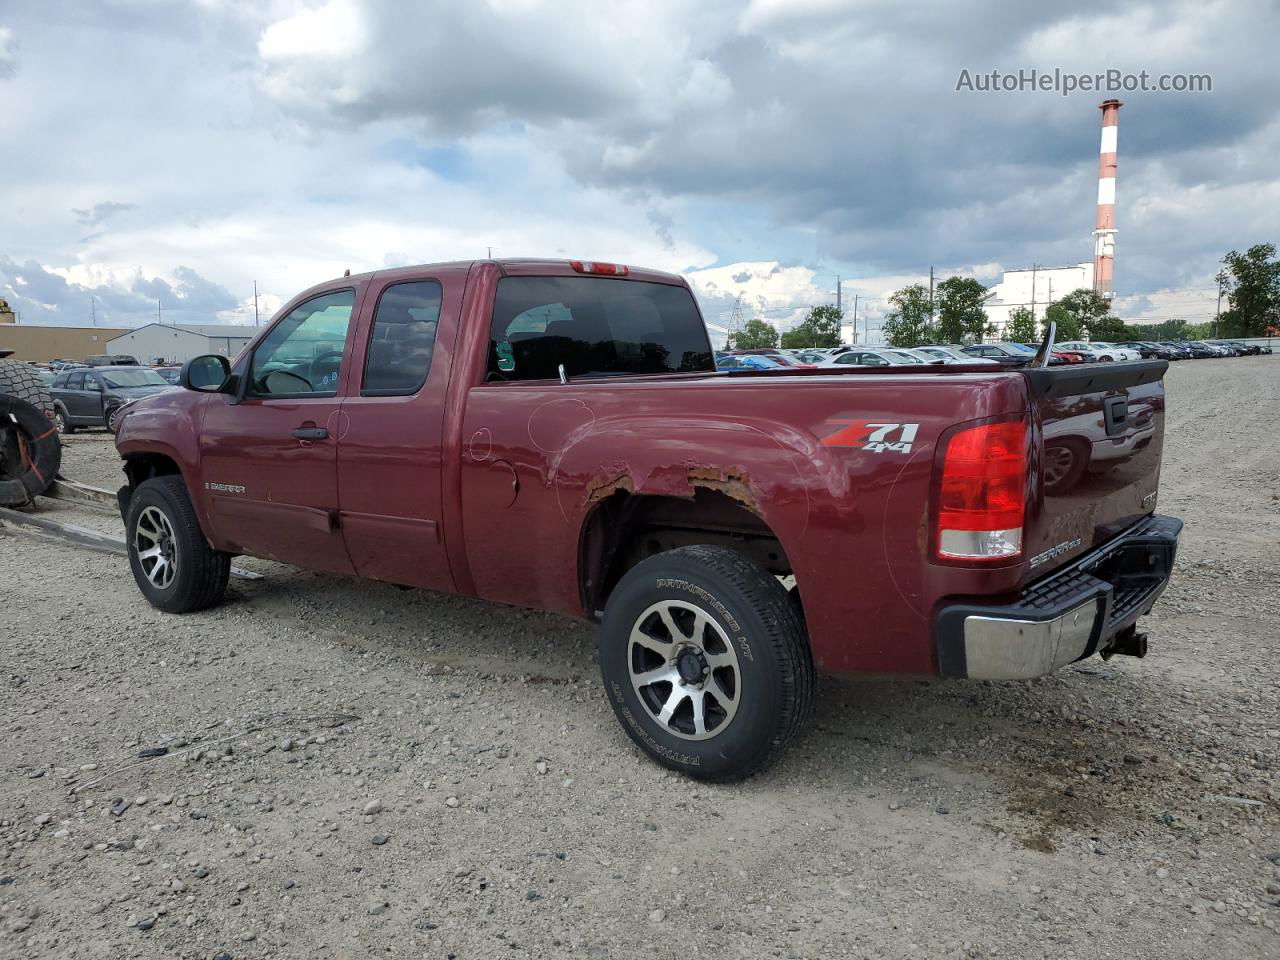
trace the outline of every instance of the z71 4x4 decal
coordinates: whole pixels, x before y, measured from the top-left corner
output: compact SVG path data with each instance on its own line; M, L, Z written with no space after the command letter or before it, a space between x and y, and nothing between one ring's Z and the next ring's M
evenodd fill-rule
M832 447L854 447L878 454L887 452L910 453L919 427L919 423L888 423L835 419L825 421L828 426L838 427L836 431L822 438L822 445Z

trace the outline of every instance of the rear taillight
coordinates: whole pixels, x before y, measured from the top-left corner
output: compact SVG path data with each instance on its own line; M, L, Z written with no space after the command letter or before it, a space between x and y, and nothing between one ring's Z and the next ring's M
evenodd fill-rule
M962 430L951 436L946 447L940 480L936 526L936 550L938 558L969 560L1011 558L1021 554L1027 481L1026 424L1021 421L980 425Z
M569 264L573 270L580 273L588 274L622 276L628 275L629 271L626 265L613 263L572 260Z

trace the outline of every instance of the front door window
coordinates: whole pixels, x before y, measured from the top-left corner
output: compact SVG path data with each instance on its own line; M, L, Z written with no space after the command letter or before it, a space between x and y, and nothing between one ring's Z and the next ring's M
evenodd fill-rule
M353 290L339 290L311 299L296 307L275 326L254 352L248 394L261 397L331 397L337 394L343 354L355 298Z

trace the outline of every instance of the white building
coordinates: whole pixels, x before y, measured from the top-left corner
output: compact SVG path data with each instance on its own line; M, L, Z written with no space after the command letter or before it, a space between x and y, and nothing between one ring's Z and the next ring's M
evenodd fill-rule
M182 363L196 356L214 353L234 358L260 329L256 327L214 324L175 326L159 323L150 323L127 332L107 342L105 353L131 355L141 363Z
M1008 324L1010 313L1020 306L1033 311L1037 324L1043 320L1045 310L1049 304L1080 288L1093 289L1094 266L1091 261L1068 266L1024 268L1005 272L1001 281L990 288L985 308L989 320L996 328L998 336L1002 336Z

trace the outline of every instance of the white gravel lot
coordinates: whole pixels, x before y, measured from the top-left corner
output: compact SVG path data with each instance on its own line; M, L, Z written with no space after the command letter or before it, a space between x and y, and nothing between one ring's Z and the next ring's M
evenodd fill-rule
M1006 684L823 681L813 722L778 767L740 786L706 786L685 780L642 760L616 723L598 685L591 629L561 618L244 560L263 580L233 580L228 603L206 613L172 618L149 608L135 589L125 560L11 532L0 534L0 958L692 957L1278 957L1280 912L1280 356L1177 363L1168 373L1169 413L1160 509L1187 521L1174 582L1149 619L1149 658L1086 661L1042 681ZM84 482L118 486L118 462L104 433L70 437L63 472ZM43 502L42 512L106 530L120 529L112 515ZM137 763L137 752L162 745L169 754Z

